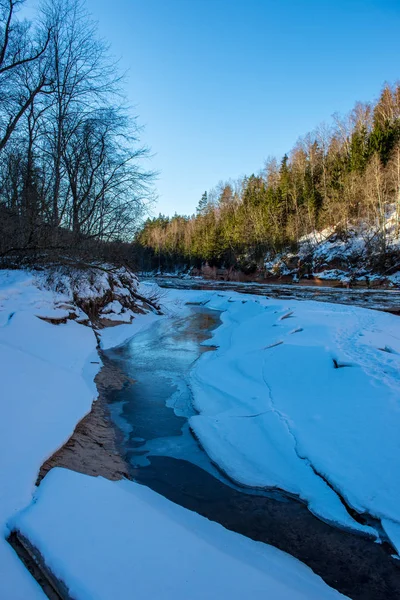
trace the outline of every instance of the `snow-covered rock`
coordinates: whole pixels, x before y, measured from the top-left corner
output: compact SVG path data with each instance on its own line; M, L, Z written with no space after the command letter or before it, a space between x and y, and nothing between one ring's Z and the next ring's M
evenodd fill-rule
M378 263L382 263L381 254L381 240L378 227L372 227L362 223L348 225L345 229L340 226L326 228L320 231L313 231L300 239L297 253L291 250L283 251L277 254L270 253L265 257L264 266L266 272L275 277L288 276L315 278L340 281L344 284L355 281L362 281L368 283L379 282L386 285L398 285L400 280L400 239L395 210L391 208L388 210L385 226L386 245L387 251L386 264L382 265L377 269Z

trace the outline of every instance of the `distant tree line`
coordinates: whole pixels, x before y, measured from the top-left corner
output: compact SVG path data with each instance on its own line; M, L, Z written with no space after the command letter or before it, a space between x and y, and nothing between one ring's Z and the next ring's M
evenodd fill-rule
M141 168L140 161L146 154L146 150L138 145L138 126L125 107L122 95L122 80L104 42L99 39L96 30L81 0L44 0L33 23L21 19L19 10L26 0L0 0L0 263L29 259L36 260L41 256L69 256L80 251L90 256L94 254L116 256L118 243L131 241L148 199L151 174ZM132 253L131 246L123 246L126 254Z
M388 211L393 211L397 235L400 230L400 85L385 85L376 103L358 103L344 119L335 114L332 125L323 125L297 142L293 149L278 162L275 158L269 159L260 173L235 182L220 183L210 194L204 194L200 201L195 216L161 216L146 221L137 238L138 247L142 249L142 268L171 268L176 265L199 265L206 261L212 265L222 265L252 270L267 252L274 254L285 248L296 248L302 235L333 225L345 235L351 225L363 224L371 228L375 255L383 262L390 256L386 224Z

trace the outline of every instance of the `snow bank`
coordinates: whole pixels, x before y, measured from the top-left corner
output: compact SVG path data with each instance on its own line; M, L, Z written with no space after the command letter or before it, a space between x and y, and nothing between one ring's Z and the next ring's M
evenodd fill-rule
M41 589L31 577L5 540L9 532L6 522L18 511L30 502L40 467L71 435L77 423L88 413L97 394L94 379L101 366L94 332L91 328L80 325L79 321L89 322L89 316L76 306L76 301L82 302L121 298L118 304L109 305L109 311L120 310L131 290L138 290L137 278L124 270L113 274L111 285L109 275L99 270L94 272L54 270L34 273L23 271L0 271L0 362L1 366L0 407L0 473L2 484L0 491L0 597L9 600L31 600L44 597ZM136 315L129 331L114 327L114 333L108 337L109 344L118 337L118 344L131 335L152 315ZM103 330L106 339L109 330Z
M0 354L1 374L0 469L2 484L0 491L0 521L2 532L0 543L0 597L9 600L16 598L23 600L44 597L41 591L4 539L8 532L6 521L14 514L30 502L40 466L72 433L76 424L90 409L93 400L97 394L93 380L99 368L95 336L92 330L71 320L57 326L51 324L36 316L53 318L60 315L54 308L56 303L67 301L66 297L46 289L39 289L35 283L35 277L27 272L11 271L0 271Z
M400 319L392 315L359 308L310 302L263 300L237 294L208 294L208 307L226 311L222 315L223 325L213 333L213 343L219 346L216 351L202 355L192 373L191 383L198 415L190 418L190 425L209 455L230 477L244 485L282 488L304 500L312 511L321 518L350 529L373 533L372 529L355 521L346 508L346 504L361 514L366 513L383 522L385 530L396 546L400 544L390 533L400 529L400 481L396 474L400 468Z
M308 568L297 560L274 548L231 532L219 525L172 503L149 489L133 482L110 482L100 477L94 478L62 469L53 469L46 477L36 495L34 503L14 519L14 525L42 554L53 573L66 584L75 599L120 600L130 597L141 599L211 600L224 598L235 599L272 597L276 600L316 600L340 598L340 594L330 588Z

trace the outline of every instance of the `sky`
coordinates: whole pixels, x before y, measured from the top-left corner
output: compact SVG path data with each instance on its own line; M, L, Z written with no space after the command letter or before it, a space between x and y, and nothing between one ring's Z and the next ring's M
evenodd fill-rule
M271 154L279 158L294 145L297 139L323 122L329 122L333 113L347 113L357 101L369 101L377 98L384 81L394 82L400 79L400 0L87 0L88 9L98 23L100 33L111 45L112 53L120 59L121 68L127 71L127 97L144 128L141 135L142 142L151 148L152 158L147 167L159 172L156 184L158 199L153 214L192 214L202 194L222 181L258 172Z

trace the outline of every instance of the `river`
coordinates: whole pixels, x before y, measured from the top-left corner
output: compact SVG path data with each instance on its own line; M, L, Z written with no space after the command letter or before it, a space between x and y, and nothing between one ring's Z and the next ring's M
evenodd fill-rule
M203 279L199 277L187 278L161 276L154 278L141 277L142 281L151 281L164 288L232 291L272 298L303 300L316 300L322 302L330 302L358 306L400 314L400 289L353 287L348 288L340 286L333 287L329 282L323 282L311 284L300 284L256 283L232 282Z
M107 399L113 421L118 431L119 450L129 465L132 478L179 504L248 537L271 544L291 554L306 563L330 585L352 598L363 600L400 598L400 562L392 558L390 547L327 525L312 515L304 504L282 492L243 489L226 479L212 463L190 432L187 418L195 414L188 378L189 370L203 352L212 351L212 347L204 345L212 330L220 324L219 313L202 306L192 306L190 317L161 319L149 329L139 333L123 346L107 351L106 356L128 377L128 382L121 391L109 391Z

